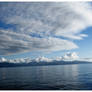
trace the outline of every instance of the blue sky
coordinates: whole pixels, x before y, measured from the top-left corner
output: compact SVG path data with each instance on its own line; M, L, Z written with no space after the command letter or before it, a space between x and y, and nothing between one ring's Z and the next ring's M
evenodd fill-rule
M92 50L91 52L92 44L92 27L89 27L85 29L84 33L88 34L88 38L87 36L84 40L80 41L75 41L76 43L77 45L78 43L79 49L74 50L79 53L80 57L84 57L84 58L88 57L88 58L92 57Z
M92 57L92 50L91 52L92 45L91 40L92 42L92 12L90 4L86 2L81 2L83 3L77 2L69 2L71 3L66 2L54 3L56 2L48 3L47 2L41 3L43 2L35 3L16 3L12 2L14 3L0 3L0 49L0 57L4 57L9 59L22 58L29 57L33 58L41 56L43 56L51 58L55 58L55 57L64 55L64 53L69 52L76 52L81 58L84 57Z

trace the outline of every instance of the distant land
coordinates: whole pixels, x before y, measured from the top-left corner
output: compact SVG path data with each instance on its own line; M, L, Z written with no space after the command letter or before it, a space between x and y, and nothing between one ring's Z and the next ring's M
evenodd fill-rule
M86 62L88 61L84 62L86 61L58 61L48 62L42 61L44 62L37 62L33 61L35 62L25 63L16 63L2 62L0 63L0 67L14 67L27 66L40 66L53 65L66 65L69 64L67 65L72 64L83 64L92 63L92 62Z

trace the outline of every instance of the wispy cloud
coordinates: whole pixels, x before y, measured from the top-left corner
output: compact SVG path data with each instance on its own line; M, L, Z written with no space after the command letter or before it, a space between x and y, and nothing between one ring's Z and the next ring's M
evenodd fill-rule
M87 3L82 3L78 2L70 3L64 2L66 3L61 2L57 3L49 3L43 2L45 3L0 3L1 8L0 9L0 21L3 21L6 25L10 24L14 25L14 29L12 26L12 28L4 29L4 27L3 26L0 30L0 55L5 55L18 53L22 52L35 51L50 52L62 50L69 50L74 49L79 47L72 41L75 40L80 40L84 38L82 37L87 37L87 34L82 34L82 31L86 28L90 26L92 26L92 20L91 15L92 17L91 6Z

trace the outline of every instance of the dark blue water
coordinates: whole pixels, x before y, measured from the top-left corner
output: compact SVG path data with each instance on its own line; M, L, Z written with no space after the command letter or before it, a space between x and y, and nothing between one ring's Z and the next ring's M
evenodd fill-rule
M20 67L4 68L0 68L0 89L17 89L15 90L19 89L24 90L22 89L39 90L91 90L92 88L92 64L77 64L75 65L63 65L47 66L42 66Z

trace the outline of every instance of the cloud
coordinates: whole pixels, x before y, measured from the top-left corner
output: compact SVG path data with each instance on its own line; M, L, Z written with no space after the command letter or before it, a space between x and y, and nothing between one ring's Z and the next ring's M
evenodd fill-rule
M79 58L79 57L76 52L70 53L71 52L67 52L62 58L62 59L67 61L68 60L78 60Z
M47 57L41 56L43 57L39 57L34 60L34 61L39 62L52 62L53 59L45 58Z
M6 59L2 57L0 60L0 62L7 62L7 59Z
M80 58L77 54L76 52L71 52L73 53L68 52L66 53L64 54L66 55L58 57L53 59L54 58L49 58L42 56L32 59L30 58L25 58L11 59L7 59L2 57L0 60L0 62L4 62L13 63L24 63L37 62L37 63L44 62L56 62L54 61L59 62L57 61L61 62L64 61L64 62L68 61L66 62L72 62L70 61L75 62L77 59L77 61L81 61L92 62L92 58Z
M78 48L78 47L74 42L73 40L81 40L85 37L87 37L87 34L84 34L82 33L84 29L90 26L92 26L92 21L91 14L92 16L91 8L90 4L86 2L87 3L73 2L61 2L57 3L53 2L48 2L50 3L45 2L41 3L42 2L36 3L28 3L18 3L11 2L9 3L0 3L1 6L0 11L0 21L2 21L5 25L10 26L8 25L12 25L6 29L2 26L0 30L0 55L7 55L19 53L34 51L50 52L64 50L69 50Z
M70 61L79 60L80 59L76 52L72 52L71 54L71 52L67 52L67 53L64 54L66 55L59 57L58 57L54 60L59 61L63 61L61 60L66 61Z
M6 31L5 32L1 30L0 33L1 31L0 37L1 35L0 44L0 52L1 50L0 54L8 55L10 54L22 52L35 51L43 51L47 52L45 51L49 52L54 51L65 50L69 50L74 48L78 48L77 47L72 41L68 41L63 39L53 38L54 37L42 38L33 37L23 34L25 35L21 35L19 32L19 34L14 32ZM71 46L72 44L72 48Z

